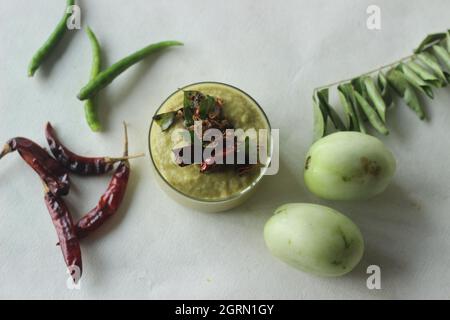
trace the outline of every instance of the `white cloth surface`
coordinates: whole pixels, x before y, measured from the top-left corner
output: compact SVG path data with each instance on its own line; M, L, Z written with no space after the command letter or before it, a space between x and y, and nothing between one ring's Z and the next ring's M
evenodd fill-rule
M392 184L384 194L368 201L339 203L319 200L306 190L302 177L303 159L311 142L312 130L311 94L315 87L357 75L408 55L427 34L448 29L449 0L380 0L382 30L368 30L366 9L372 0L295 0L283 1L219 0L125 1L112 0L80 1L83 26L90 25L102 43L105 66L151 42L170 39L181 40L186 45L148 59L126 72L100 95L99 105L106 131L100 134L92 134L85 124L82 105L75 96L90 74L91 46L83 31L72 31L33 78L26 77L29 59L47 37L60 18L65 0L13 1L1 0L0 9L0 141L16 136L26 136L45 146L43 127L50 120L63 141L78 153L88 155L120 155L122 150L122 120L129 122L130 152L148 152L147 136L152 115L161 102L178 87L200 81L220 81L237 86L252 95L266 111L273 127L281 129L281 169L278 175L265 178L257 193L242 206L229 212L217 214L200 213L180 206L163 193L153 177L149 157L133 161L130 185L123 207L99 232L82 243L84 273L80 290L69 290L66 286L67 276L60 250L56 246L56 234L44 204L41 182L15 153L0 160L0 298L50 298L73 299L126 298L164 299L255 298L262 299L344 298L368 299L403 298L449 298L450 237L449 158L450 92L448 88L435 91L435 100L426 103L430 121L421 122L403 103L387 113L392 135L383 139L398 158L398 171ZM350 275L335 279L318 278L295 270L272 257L266 249L262 234L264 224L278 206L290 202L310 202L326 204L348 215L360 226L366 241L366 251L360 264ZM78 217L95 205L111 178L107 176L99 178L73 178L73 188L68 200L74 216ZM382 270L381 291L366 288L367 266L377 264Z

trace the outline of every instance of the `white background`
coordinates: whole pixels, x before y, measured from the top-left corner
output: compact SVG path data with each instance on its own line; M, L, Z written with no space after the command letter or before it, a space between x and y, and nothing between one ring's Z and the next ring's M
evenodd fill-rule
M149 59L125 73L100 95L100 108L106 132L93 135L86 126L81 103L74 97L90 75L91 47L83 31L73 31L67 36L47 63L31 78L27 78L27 65L34 51L42 44L61 16L65 0L14 1L0 0L0 140L4 141L15 136L26 136L45 146L43 128L46 121L51 121L63 141L76 152L87 155L120 155L122 150L122 119L130 123L130 146L133 152L148 152L147 137L151 117L161 102L178 87L194 82L212 80L233 84L248 92L264 107L274 127L281 129L281 171L277 176L267 177L256 195L240 208L221 214L200 213L178 206L161 191L152 175L149 158L132 161L133 171L126 199L117 215L94 235L82 243L84 272L81 290L68 290L65 284L67 276L54 229L43 201L42 185L34 173L15 153L0 161L0 298L153 298L272 298L276 299L329 298L449 298L450 232L449 155L450 92L448 88L437 91L435 100L426 104L431 121L421 122L402 103L387 114L391 135L383 139L398 158L398 171L392 184L384 194L370 201L338 203L320 201L306 190L302 180L303 158L311 142L312 125L311 96L314 87L351 77L408 55L426 34L448 29L449 0L343 1L241 1L181 0L177 1L115 0L80 1L83 26L90 24L103 45L105 66L151 42L170 39L182 40L186 45ZM299 272L274 259L266 250L262 235L263 225L278 206L288 202L311 202L327 204L350 216L360 227L365 237L366 249L362 262L350 275L336 279L323 279ZM74 216L78 217L94 206L109 181L108 177L85 179L73 178L73 188L68 200ZM382 9L382 31L371 31L366 28L366 7L375 2ZM366 289L366 268L372 264L380 265L382 272L382 291Z

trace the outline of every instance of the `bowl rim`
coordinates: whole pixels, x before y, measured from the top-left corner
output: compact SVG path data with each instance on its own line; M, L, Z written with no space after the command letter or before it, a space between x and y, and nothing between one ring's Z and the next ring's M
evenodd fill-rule
M153 117L149 128L148 139L148 145L150 158L153 166L158 175L165 184L172 190L178 194L193 201L203 203L223 203L238 199L248 193L256 187L256 185L260 183L270 165L273 154L273 142L271 134L270 137L270 152L268 158L268 163L262 168L260 173L254 181L248 186L240 191L233 194L227 197L218 199L204 199L192 196L181 191L176 188L170 183L167 180L162 174L156 165L152 154L151 145L151 134L153 126L155 122L153 118L165 104L169 100L176 94L185 89L193 86L205 84L212 84L221 85L239 91L251 100L257 107L263 116L268 126L269 134L272 129L269 119L263 109L255 99L243 90L235 86L226 83L215 81L202 81L186 85L179 88L168 96L160 105L156 110Z

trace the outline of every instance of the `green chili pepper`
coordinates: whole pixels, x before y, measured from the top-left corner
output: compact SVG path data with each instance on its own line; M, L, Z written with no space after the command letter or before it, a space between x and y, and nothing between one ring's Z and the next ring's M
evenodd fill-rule
M92 62L91 73L90 78L92 79L97 76L101 69L101 49L98 40L92 30L87 26L86 31L89 38L91 44L92 50ZM88 124L92 131L97 132L101 130L101 125L98 116L97 108L95 104L95 96L93 98L86 100L84 108L85 112L85 117Z
M386 111L386 105L379 90L379 89L372 78L372 77L368 76L363 79L363 83L367 91L367 93L369 97L376 109L382 121L385 123L386 121L385 115Z
M184 45L180 42L174 41L166 41L152 44L126 57L112 65L112 66L101 72L94 78L90 80L86 86L82 88L78 95L79 100L84 100L88 99L92 97L102 89L112 82L113 80L130 67L139 62L148 56L162 49L173 46Z
M369 103L359 92L355 90L354 94L359 105L367 117L369 121L376 130L381 133L385 135L389 135L389 131L384 124L375 110Z
M32 77L43 62L50 54L60 41L65 33L67 29L67 21L71 14L67 12L68 7L73 6L76 0L67 0L67 4L65 10L64 15L54 30L49 37L41 47L37 51L32 58L28 68L28 76Z

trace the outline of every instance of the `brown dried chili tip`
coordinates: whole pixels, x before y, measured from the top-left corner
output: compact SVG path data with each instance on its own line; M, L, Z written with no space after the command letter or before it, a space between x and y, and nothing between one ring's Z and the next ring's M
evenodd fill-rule
M0 154L0 158L11 152L17 151L26 163L36 172L49 188L50 192L57 196L67 195L70 188L70 183L67 170L59 164L59 162L52 158L47 151L34 142L28 139L20 137L16 137L7 142Z
M127 159L121 161L113 176L105 193L101 197L95 208L94 208L78 221L75 228L76 233L79 238L83 238L85 237L97 229L110 217L115 214L122 202L126 191L130 173L130 165ZM124 123L125 136L124 157L128 156L128 137L126 124Z
M45 133L48 144L52 153L59 162L72 173L85 176L96 175L101 175L111 171L114 167L114 163L129 159L145 156L143 154L138 154L138 155L115 158L109 157L85 157L75 154L62 144L59 139L58 139L54 130L50 123L46 124Z
M76 234L72 218L70 212L62 199L56 196L49 190L48 186L44 182L45 194L45 202L58 236L59 243L65 262L74 282L78 282L82 273L82 266L81 251L77 235Z

